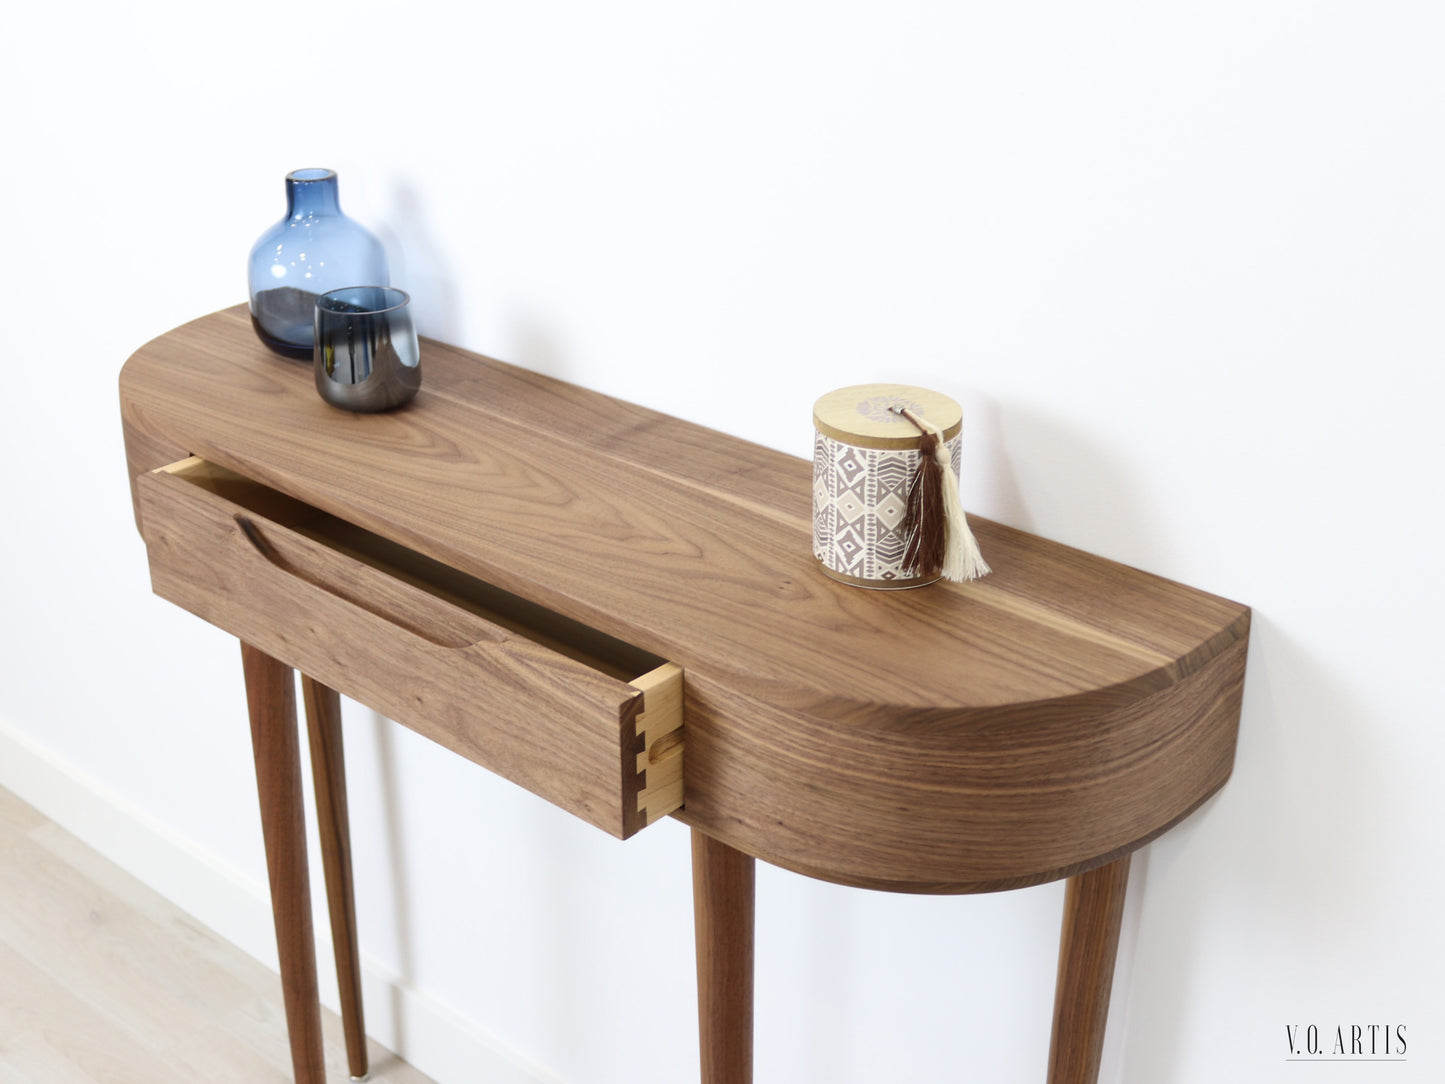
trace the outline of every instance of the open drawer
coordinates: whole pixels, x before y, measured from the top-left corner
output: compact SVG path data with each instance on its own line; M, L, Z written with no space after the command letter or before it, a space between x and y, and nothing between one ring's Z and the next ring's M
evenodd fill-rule
M622 839L683 804L681 668L194 456L139 477L137 488L154 592L260 649Z

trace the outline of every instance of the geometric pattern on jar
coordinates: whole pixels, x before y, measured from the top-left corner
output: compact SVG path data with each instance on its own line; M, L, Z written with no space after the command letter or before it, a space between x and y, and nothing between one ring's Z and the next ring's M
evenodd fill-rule
M917 449L873 449L850 445L818 432L814 434L813 547L815 556L827 569L851 578L883 584L914 578L912 570L902 567L906 541L901 528L906 509L907 491L920 459ZM957 436L947 444L956 470L962 447ZM889 399L880 409L897 404L897 399Z

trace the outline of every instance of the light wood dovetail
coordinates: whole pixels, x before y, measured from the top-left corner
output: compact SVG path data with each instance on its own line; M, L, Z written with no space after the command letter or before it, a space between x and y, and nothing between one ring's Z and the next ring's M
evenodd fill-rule
M637 754L637 772L644 780L637 796L637 808L645 817L645 824L651 824L682 806L684 799L683 669L675 664L668 663L633 680L630 684L644 693L644 705L635 722L641 748Z

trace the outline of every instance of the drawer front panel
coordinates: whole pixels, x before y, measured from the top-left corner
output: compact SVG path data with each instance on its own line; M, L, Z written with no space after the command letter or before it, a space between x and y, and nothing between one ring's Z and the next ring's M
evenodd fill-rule
M633 675L613 676L624 663L595 659L556 640L552 629L533 639L515 622L492 621L456 596L434 593L412 576L376 565L342 548L304 522L316 512L194 458L140 477L137 485L154 592L254 646L622 839L682 804L682 670L668 662Z

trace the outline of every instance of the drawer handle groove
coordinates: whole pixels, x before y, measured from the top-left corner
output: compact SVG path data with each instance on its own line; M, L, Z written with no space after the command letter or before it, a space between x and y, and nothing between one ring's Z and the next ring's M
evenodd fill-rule
M237 514L234 519L247 539L265 559L291 574L291 569L287 568L282 560L252 521L248 517Z
M491 634L465 619L471 616L462 612L419 613L420 620L382 608L361 592L327 580L292 561L278 550L250 517L238 513L232 517L245 538L265 560L280 571L325 592L334 597L404 630L438 647L454 650L469 647L485 640L503 641L505 634ZM438 611L452 609L444 602L429 596L417 587L410 590L413 609L423 603ZM473 627L459 628L464 623Z

